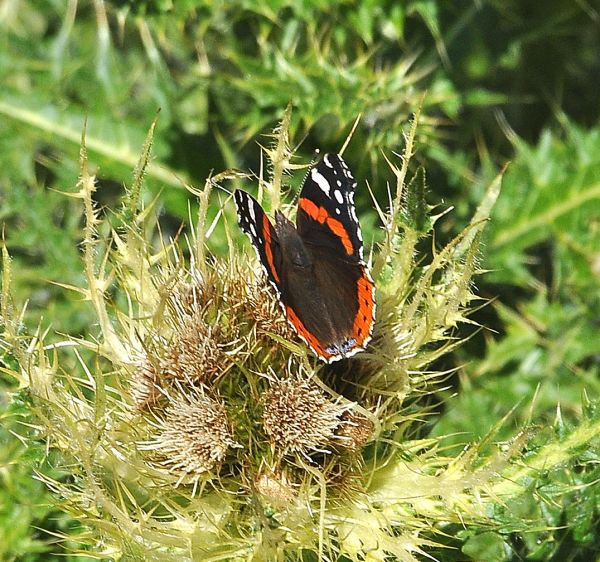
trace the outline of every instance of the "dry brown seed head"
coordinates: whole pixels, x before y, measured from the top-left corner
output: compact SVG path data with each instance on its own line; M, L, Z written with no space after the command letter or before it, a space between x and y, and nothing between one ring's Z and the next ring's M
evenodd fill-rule
M153 407L162 397L160 376L155 361L146 356L136 368L132 374L130 392L133 399L139 409L144 410Z
M247 303L249 310L255 322L256 330L258 335L273 333L287 339L295 340L295 334L282 312L276 297L273 293L271 287L265 283L255 284L249 288L247 299Z
M337 442L338 447L354 451L361 449L369 440L373 434L374 426L373 422L363 415L353 410L346 410L341 417L341 422L336 431L336 436L340 438Z
M219 326L212 327L207 325L199 314L187 319L180 328L174 339L168 348L163 370L167 379L194 384L207 383L211 382L223 371L228 363L226 356L219 348L218 341Z
M264 469L257 477L254 484L257 491L269 501L278 504L285 504L290 502L295 499L296 494L285 474L280 471L273 471L269 469Z
M193 389L188 396L179 395L165 411L164 417L158 422L159 432L144 448L153 451L158 464L172 472L193 476L198 476L214 467L222 461L230 448L239 446L233 438L233 430L224 407L221 403L211 398L201 389Z
M340 416L346 408L330 400L328 396L314 383L306 380L292 379L288 379L275 382L264 397L265 404L263 418L264 427L273 448L281 450L285 453L301 452L305 454L311 451L324 451L334 438L335 431L340 423Z

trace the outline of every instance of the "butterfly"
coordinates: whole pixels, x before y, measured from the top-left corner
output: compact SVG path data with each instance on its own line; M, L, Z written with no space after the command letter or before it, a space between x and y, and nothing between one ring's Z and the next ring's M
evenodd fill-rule
M376 310L375 286L368 267L363 258L363 241L354 203L354 193L357 183L347 165L339 154L325 154L319 162L308 171L300 192L295 225L280 212L276 210L273 225L257 200L243 190L236 190L234 196L239 224L243 232L248 235L270 283L276 291L285 316L300 337L320 359L328 363L350 356L365 349L372 336Z

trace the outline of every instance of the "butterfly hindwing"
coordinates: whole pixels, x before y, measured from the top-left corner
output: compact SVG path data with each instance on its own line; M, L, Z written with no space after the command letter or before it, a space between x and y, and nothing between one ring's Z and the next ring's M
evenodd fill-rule
M330 362L351 356L365 348L371 338L375 312L374 285L366 266L360 263L352 263L333 258L329 249L316 246L311 251L314 268L311 279L315 292L307 295L299 290L296 283L288 283L285 278L282 296L288 318L297 331L322 360Z

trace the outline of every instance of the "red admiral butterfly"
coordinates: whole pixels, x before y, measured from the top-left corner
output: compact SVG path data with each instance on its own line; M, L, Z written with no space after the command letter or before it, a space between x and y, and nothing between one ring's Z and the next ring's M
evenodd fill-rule
M337 154L326 154L320 162L310 170L305 179L300 193L295 227L279 210L275 214L275 226L271 223L259 203L244 191L236 190L234 195L240 227L249 236L270 282L276 290L285 315L298 334L321 360L329 363L354 354L364 349L371 338L375 315L374 284L363 258L363 246L361 232L354 205L354 190L357 184L344 160Z

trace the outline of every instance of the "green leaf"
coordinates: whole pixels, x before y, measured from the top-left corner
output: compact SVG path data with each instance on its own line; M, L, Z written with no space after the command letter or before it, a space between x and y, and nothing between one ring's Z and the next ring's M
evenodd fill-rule
M510 559L511 549L504 539L499 534L489 531L469 537L462 547L462 552L473 560L491 562L503 562Z

